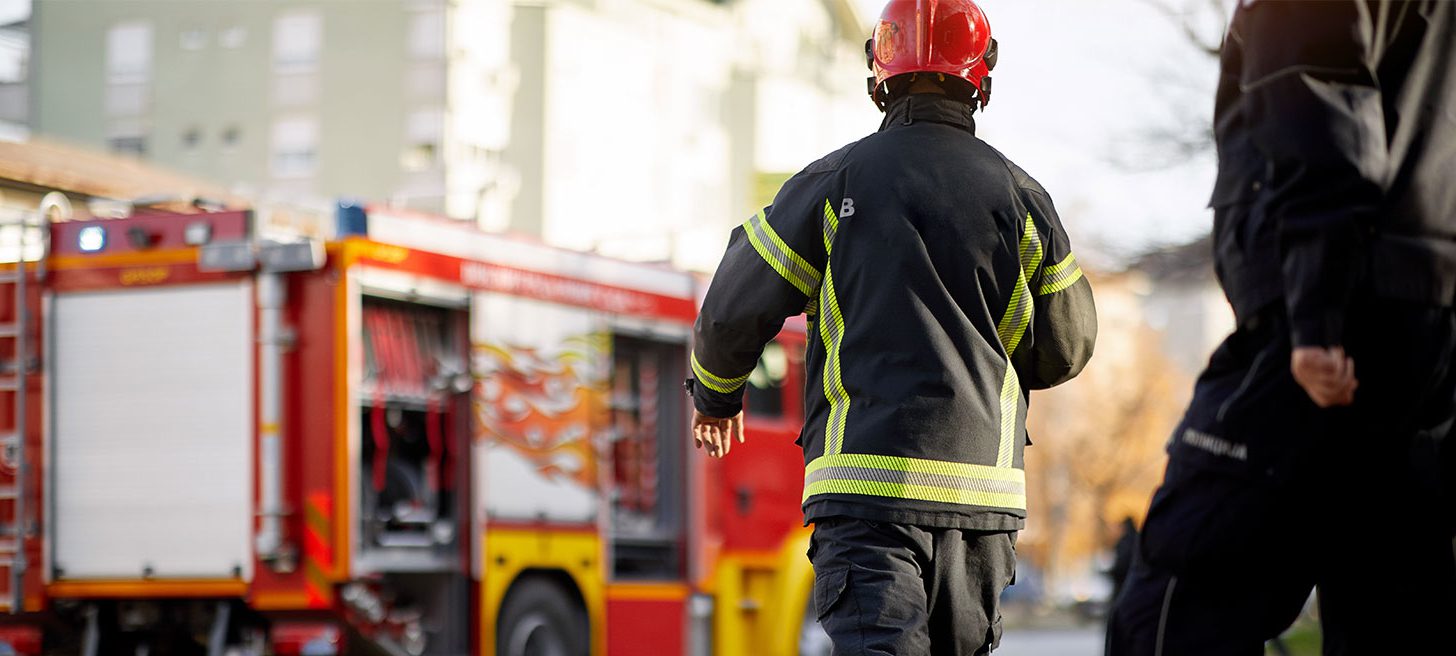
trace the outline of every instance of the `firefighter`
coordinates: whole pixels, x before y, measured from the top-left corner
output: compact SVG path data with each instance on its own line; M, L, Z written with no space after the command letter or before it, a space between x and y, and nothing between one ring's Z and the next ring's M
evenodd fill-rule
M1456 381L1452 358L1456 342L1456 113L1456 4L1438 0L1244 1L1235 12L1224 46L1215 120L1220 169L1212 198L1217 276L1236 314L1237 328L1214 354L1198 381L1188 411L1169 441L1165 479L1150 503L1137 562L1113 613L1108 652L1120 655L1263 654L1263 644L1290 627L1316 587L1326 654L1449 653L1456 595L1449 502L1442 501L1442 461L1449 461Z
M814 525L809 555L815 570L813 593L819 619L840 654L981 654L999 641L998 596L1014 577L1014 540L1027 512L1023 458L1028 390L1051 387L1077 376L1091 355L1097 330L1092 295L1048 194L1033 178L975 136L974 112L989 101L996 47L985 15L971 0L894 0L887 5L868 45L871 99L886 114L878 132L810 164L785 184L771 205L735 230L697 319L690 385L695 405L694 432L697 444L720 458L743 439L742 393L764 347L790 315L806 314L809 327L805 422L799 442L805 451L804 518Z

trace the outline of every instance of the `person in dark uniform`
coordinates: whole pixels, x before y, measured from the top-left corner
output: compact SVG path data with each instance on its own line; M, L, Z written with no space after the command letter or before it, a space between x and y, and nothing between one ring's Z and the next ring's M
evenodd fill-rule
M806 461L803 511L814 528L810 551L817 613L838 654L984 654L1000 640L998 597L1014 576L1014 539L1027 514L1023 457L1028 390L1047 388L1075 377L1091 356L1097 327L1091 292L1048 194L1034 179L975 136L974 110L988 101L996 50L985 15L971 0L942 0L927 12L923 0L890 1L867 48L872 70L871 96L886 115L879 131L814 162L784 185L771 206L735 230L697 318L692 360L695 438L715 456L727 455L734 441L742 441L741 389L765 345L790 315L809 315L805 425L800 438Z
M1125 517L1121 523L1120 534L1114 546L1113 553L1113 561L1110 567L1106 572L1112 587L1109 599L1114 602L1123 588L1133 564L1139 532L1135 520L1131 517Z
M1196 385L1194 399L1169 442L1167 470L1144 523L1140 554L1112 616L1108 652L1115 655L1257 654L1291 624L1317 586L1325 654L1443 653L1452 649L1448 626L1456 611L1456 566L1452 560L1451 503L1444 498L1456 401L1456 323L1451 306L1456 299L1456 4L1437 0L1243 1L1235 13L1224 45L1215 119L1220 171L1212 200L1217 274L1236 315L1237 330L1217 349Z

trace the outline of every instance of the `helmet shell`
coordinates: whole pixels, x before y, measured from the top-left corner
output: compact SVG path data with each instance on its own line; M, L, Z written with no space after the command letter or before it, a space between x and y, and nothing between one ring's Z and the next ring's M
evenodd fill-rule
M989 101L989 86L987 77L994 62L993 41L989 22L980 7L972 0L891 0L885 7L874 31L868 51L874 82L871 94L877 103L882 103L886 80L900 75L912 73L940 73L965 80L975 87L983 105Z

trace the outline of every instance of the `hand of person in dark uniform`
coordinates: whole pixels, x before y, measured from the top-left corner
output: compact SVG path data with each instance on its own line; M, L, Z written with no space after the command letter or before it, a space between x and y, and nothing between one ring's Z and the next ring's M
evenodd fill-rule
M696 448L705 448L710 456L721 458L727 456L734 438L740 443L745 442L744 425L744 416L742 411L732 417L722 418L709 416L695 410L693 421L694 443Z
M1324 408L1353 404L1355 390L1358 386L1353 359L1345 354L1343 347L1331 347L1298 347L1294 349L1291 358L1291 370L1294 378L1319 407Z

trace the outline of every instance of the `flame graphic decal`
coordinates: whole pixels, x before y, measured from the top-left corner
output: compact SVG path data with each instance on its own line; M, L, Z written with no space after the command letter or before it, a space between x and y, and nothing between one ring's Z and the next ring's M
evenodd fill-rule
M554 482L569 482L590 489L598 485L598 450L610 425L608 368L611 337L603 332L565 339L558 349L547 352L541 348L489 343L474 345L473 358L477 381L474 406L479 428L475 438L480 442L504 445L534 463L543 477Z

